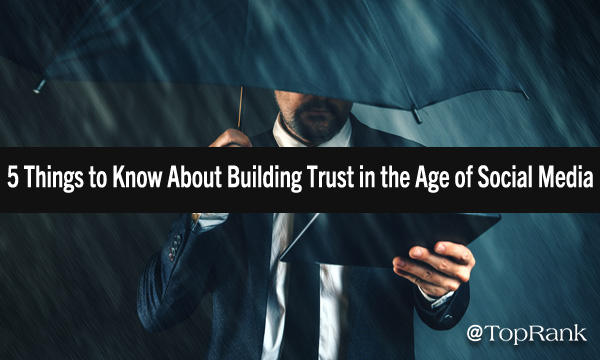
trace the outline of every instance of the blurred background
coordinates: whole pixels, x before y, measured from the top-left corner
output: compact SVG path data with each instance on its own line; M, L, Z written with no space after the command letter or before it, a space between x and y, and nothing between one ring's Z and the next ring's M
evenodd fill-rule
M203 358L210 339L211 299L206 299L190 319L164 333L148 334L137 320L136 301L138 278L147 260L160 246L176 214L0 214L0 359L38 358L145 359ZM493 92L472 93L428 107L421 112L424 123L418 126L409 113L355 104L353 112L363 123L419 141L428 146L600 146L600 11L593 0L567 2L498 0L464 0L459 5L486 43L499 54L532 98L526 102L520 94ZM600 278L597 266L600 250L600 214L532 214L504 213L502 221L470 246L478 262L472 277L471 306L460 324L451 331L435 332L417 322L415 338L417 359L600 358L599 334L600 322ZM38 96L31 91L41 79L36 75L0 57L0 146L205 146L237 121L239 88L164 83L156 84L49 82ZM546 327L585 327L587 342L542 343L468 342L466 328L474 324L515 328L539 325ZM247 89L245 102L246 132L251 135L271 128L277 112L271 90Z

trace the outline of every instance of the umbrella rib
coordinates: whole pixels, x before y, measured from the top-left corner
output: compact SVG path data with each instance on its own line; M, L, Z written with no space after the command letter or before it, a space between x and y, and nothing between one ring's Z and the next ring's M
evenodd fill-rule
M411 101L412 109L410 110L415 110L416 106L413 95L408 87L397 62L395 57L392 52L386 39L380 29L366 0L362 1L366 8L370 18L378 34L379 38L381 38L385 46L385 48L388 53L401 80L405 90L407 94Z
M514 90L514 92L521 92L528 99L527 95L521 84L516 79L512 79L512 75L505 64L498 59L498 58L491 50L479 35L473 28L466 20L465 16L462 16L458 9L447 5L447 4L440 3L440 8L448 13L456 19L461 22L463 26L470 34L477 43L487 54L496 64L499 70L505 73L508 78L514 81L519 88L519 90ZM488 89L491 90L497 90L495 89ZM486 88L481 90L487 90Z
M120 19L130 14L124 12L132 12L132 9L136 8L142 5L142 1L136 0L127 6L120 14L116 14L112 18L112 24L102 27L101 31L89 32L89 25L100 21L106 18L105 13L115 10L110 7L115 5L111 3L101 8L98 0L94 2L94 6L90 7L89 13L82 19L80 24L76 30L71 35L71 39L65 47L66 49L74 47L84 42L90 38L92 38L115 31L120 24ZM70 57L78 57L79 55L70 54L66 51L61 51L52 63L52 65L70 61ZM92 14L95 6L99 10L94 14ZM151 11L155 11L159 8L157 4ZM89 22L87 18L91 18Z
M84 16L80 20L75 28L71 33L68 40L63 43L58 51L54 55L52 59L49 63L45 64L42 76L44 77L48 76L46 74L47 69L51 66L62 56L63 50L69 48L75 40L76 34L80 32L83 28L86 20L91 17L93 12L98 4L98 1L94 1L92 5L88 8Z

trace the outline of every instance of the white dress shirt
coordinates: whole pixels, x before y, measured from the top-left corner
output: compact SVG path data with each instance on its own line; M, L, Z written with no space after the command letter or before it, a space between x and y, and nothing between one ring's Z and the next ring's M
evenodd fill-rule
M283 336L285 321L287 290L287 264L278 260L282 253L290 243L293 229L293 214L287 213L274 213L273 230L270 263L270 282L273 286L269 287L262 356L262 360L275 360L279 358ZM338 359L339 347L343 330L345 329L348 300L344 278L347 267L335 265L321 265L320 274L320 307L319 360L331 360ZM342 129L329 140L317 146L320 147L352 147L352 130L351 123L348 119ZM273 135L279 147L306 147L291 135L281 126L279 114L273 128ZM201 213L200 218L192 230L203 232L209 230L225 221L228 214L218 213ZM438 299L434 299L428 296L419 288L425 299L432 303L432 309L445 303L452 295L453 291Z
M293 229L293 214L274 214L271 260L271 279L274 283L269 292L262 357L263 360L278 360L281 348L285 318L287 288L286 277L287 264L278 260L282 253L290 243ZM320 274L320 291L319 360L329 359L333 360L338 358L338 348L347 310L347 295L344 291L344 285L343 276L345 267L336 265L321 265ZM280 117L278 116L273 129L273 134L279 147L306 147L301 142L294 138L282 127ZM329 140L317 146L320 147L350 147L352 130L349 118L340 131Z

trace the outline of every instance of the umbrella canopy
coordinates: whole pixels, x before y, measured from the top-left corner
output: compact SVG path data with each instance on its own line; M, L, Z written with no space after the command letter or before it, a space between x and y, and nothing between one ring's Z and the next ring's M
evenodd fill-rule
M39 74L45 79L132 82L154 81L238 85L292 91L405 110L414 110L467 92L492 89L522 92L522 88L486 46L448 0L349 0L345 1L219 0L86 0L63 2L47 2L39 0L32 4L3 4L0 29L4 35L0 47L1 54Z

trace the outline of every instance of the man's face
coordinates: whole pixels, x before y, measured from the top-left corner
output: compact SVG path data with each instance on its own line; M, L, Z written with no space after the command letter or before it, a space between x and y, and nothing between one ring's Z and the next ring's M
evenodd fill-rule
M309 146L315 146L330 139L341 130L347 119L351 110L353 103L335 99L284 91L275 91L275 97L281 113L282 124L292 135L305 144Z

